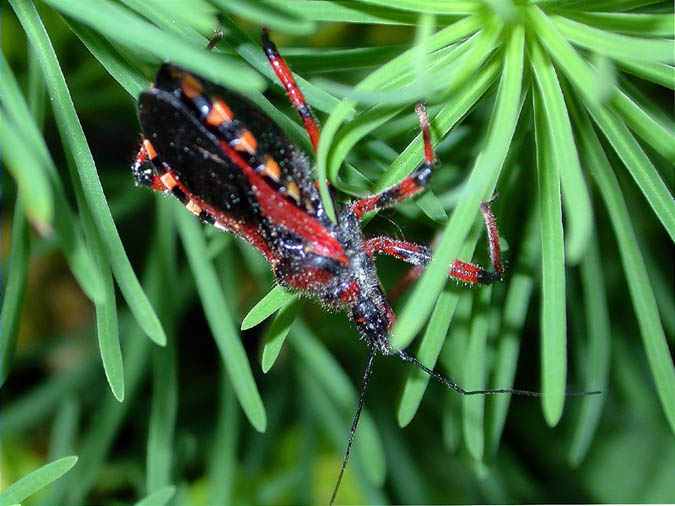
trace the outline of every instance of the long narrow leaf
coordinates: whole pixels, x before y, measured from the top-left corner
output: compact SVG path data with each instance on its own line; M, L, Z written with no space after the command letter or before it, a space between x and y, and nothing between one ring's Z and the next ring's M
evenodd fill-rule
M85 0L44 0L57 10L93 28L121 44L136 48L141 47L155 55L159 60L170 61L190 69L214 82L239 90L263 89L264 83L259 75L241 63L227 59L215 53L209 53L205 48L187 43L162 31L109 0L98 0L95 4Z
M148 427L146 465L146 493L156 492L172 484L172 472L174 468L175 443L174 438L178 412L178 394L177 347L175 329L182 304L176 297L164 298L159 308L161 320L166 324L168 341L166 347L152 350L152 397ZM152 261L160 272L171 272L177 264L175 220L173 218L173 203L165 199L157 199L156 204L156 237L157 245L152 254Z
M435 299L442 289L450 263L459 253L462 245L478 212L481 201L490 197L495 187L515 129L520 111L520 101L522 86L524 35L522 28L516 28L510 34L504 57L504 67L497 99L485 147L477 160L465 188L465 196L453 213L445 229L432 261L413 292L411 299L415 304L407 304L394 328L392 338L392 347L401 348L410 343L423 324L431 310Z
M599 424L606 394L609 377L611 334L609 313L607 305L607 296L601 264L599 249L596 240L592 240L587 254L581 264L581 274L583 283L586 326L588 334L588 355L586 359L587 376L585 389L590 390L600 390L604 395L588 396L582 400L581 410L569 452L569 461L574 465L579 465L589 449L591 442Z
M70 152L75 162L84 191L86 200L107 250L107 255L117 282L135 317L148 336L159 344L165 343L166 339L160 323L137 279L126 255L106 201L86 139L72 102L70 94L49 37L31 0L11 0L10 2L38 55L52 102L60 133L66 147Z
M497 355L491 388L512 388L515 377L520 348L520 337L527 316L532 294L534 290L534 281L532 272L536 269L540 248L538 215L533 211L525 227L523 242L504 302L503 313L497 347ZM506 395L501 396L490 396L487 401L486 412L486 451L491 455L495 455L502 435L511 398Z
M595 72L576 52L557 30L550 20L537 7L529 7L528 12L530 19L537 29L540 40L555 61L585 99L585 104L626 165L638 185L673 240L675 240L675 202L664 183L642 149L616 114L597 104L594 97L588 95L587 84L597 78Z
M234 15L257 23L260 19L264 19L265 25L274 31L276 31L299 35L306 35L314 31L316 27L315 23L304 18L301 10L295 12L288 10L282 5L277 5L260 0L213 0L216 5Z
M209 490L209 504L232 504L232 498L234 489L237 466L237 451L240 429L240 413L235 396L224 370L221 374L220 407L214 437L214 441L209 460L208 474L210 483Z
M672 63L675 55L675 47L672 40L664 39L645 39L610 33L604 30L600 30L578 22L558 16L553 16L552 19L563 35L568 38L571 42L580 46L611 57L616 56L654 63Z
M2 301L2 307L0 311L0 386L4 383L9 374L14 353L27 281L28 264L30 253L30 249L27 224L24 209L19 197L16 202L13 217L11 240L11 249L9 257L9 269Z
M264 373L268 372L275 362L282 348L286 338L295 320L297 314L299 303L296 299L284 305L279 311L271 323L263 338L264 344L261 360L261 367Z
M487 373L486 368L487 339L489 327L488 318L488 308L492 292L492 287L482 287L476 297L478 304L474 304L475 308L470 328L468 344L466 350L463 380L465 388L472 390L480 390L485 388L486 378ZM485 396L463 396L463 426L464 438L468 452L475 461L483 461L485 443L484 419L485 401Z
M235 326L230 317L227 303L214 268L207 256L207 247L202 233L196 220L180 206L175 206L175 213L179 231L206 315L210 327L238 399L249 420L257 431L264 432L266 427L266 412L252 374L249 362Z
M439 89L427 91L433 96L437 93L454 93L461 84L466 82L481 66L495 48L498 40L499 29L493 26L489 26L478 35L455 47L443 56L437 55L433 61L432 68L438 67L442 69L443 75L434 75L428 79L438 82ZM386 105L376 105L340 130L336 136L331 152L330 164L328 168L328 176L333 181L337 179L337 170L351 149L367 134L400 112L402 107L390 106ZM387 88L399 83L403 76L392 76L392 80L388 83ZM411 74L408 80L417 80L416 74ZM410 166L408 173L416 167ZM409 102L413 101L415 97L411 97ZM419 164L421 157L415 161ZM402 89L394 92L402 92ZM427 97L419 97L426 100Z
M656 151L671 163L675 164L675 132L672 123L668 126L664 125L651 115L626 93L620 90L614 102L616 110L622 117L633 131Z
M47 464L38 469L11 485L0 493L0 506L9 506L24 501L40 490L57 480L71 469L77 463L78 459L76 456L68 456Z
M134 506L164 506L169 503L175 494L175 487L171 486L166 487L162 488L151 494L140 501L136 502Z
M297 296L278 285L269 292L247 313L242 322L241 326L241 330L247 330L259 324L284 306L294 300Z
M95 302L96 325L99 350L106 378L113 394L118 401L123 402L125 393L124 375L122 354L120 345L116 297L112 276L104 247L94 224L93 219L84 201L83 193L79 185L75 185L75 192L79 208L83 210L81 219L86 238L97 264L98 271L104 287L103 299ZM74 163L69 160L70 166Z
M541 213L540 226L540 234L542 257L542 291L540 315L541 349L542 365L541 370L543 398L542 405L547 423L551 426L555 426L561 418L565 399L566 372L567 366L567 345L565 260L560 185L560 168L556 161L552 145L555 141L546 128L542 100L535 94L535 127L537 154L538 204Z
M84 246L80 230L66 197L62 183L38 126L43 122L45 105L44 84L37 59L33 57L35 51L31 46L30 51L29 73L30 108L23 96L18 83L2 53L0 51L0 96L8 114L13 118L14 125L19 128L31 149L41 161L47 171L54 194L54 215L53 226L61 248L75 277L84 291L95 302L102 297L103 289L102 282L90 254Z
M462 295L461 290L455 287L450 287L445 289L437 300L423 336L416 357L425 365L433 369L444 344L458 303ZM418 409L429 382L429 376L418 369L411 369L405 383L397 415L399 426L404 427L411 422ZM462 251L460 257L466 259L472 257L475 247L476 237L471 237ZM454 395L454 392L448 392L448 395Z
M650 285L647 270L639 246L640 242L635 233L627 206L616 176L586 115L579 111L575 116L576 123L581 133L579 137L582 143L584 156L593 169L592 174L609 213L618 244L632 302L638 320L646 354L654 379L661 404L673 432L675 432L675 369L662 326L653 292Z
M324 125L317 153L317 172L322 199L327 213L334 220L335 215L327 185L327 177L332 167L337 165L329 157L335 137L342 123L354 114L355 103L350 100L343 100L333 111ZM373 73L359 84L357 89L368 90L376 89L383 84L391 81L393 77L398 76L404 71L409 69L416 52L412 49L407 51ZM470 18L461 20L431 36L428 42L428 50L433 51L441 48L469 35L478 29L480 25L478 18Z
M629 13L607 12L593 12L569 11L564 14L565 17L571 18L581 23L593 26L599 29L619 32L631 35L659 37L667 37L672 36L675 19L672 14Z
M300 356L302 360L311 371L316 380L320 382L343 414L342 418L345 423L344 430L345 438L348 433L348 423L357 404L357 394L343 370L302 322L298 321L295 325L289 341L292 346ZM386 470L385 456L381 441L374 423L366 409L362 415L359 427L359 440L353 450L364 465L364 469L370 482L375 485L379 486L384 482Z
M73 453L80 419L80 406L74 397L68 397L62 404L55 417L50 436L49 459L54 460L61 458ZM62 480L53 484L49 493L44 495L42 501L38 502L40 506L49 506L62 503L66 490L64 481Z
M615 113L589 104L588 108L593 118L609 141L623 162L673 241L675 241L675 200L654 166L626 126Z
M468 112L485 93L494 82L499 72L500 64L499 60L493 60L482 69L480 73L463 87L457 90L452 101L445 105L432 119L430 125L430 130L432 137L432 142L436 143L445 137L448 133ZM402 179L416 167L423 158L423 142L422 135L420 132L392 163L389 168L375 186L375 191L380 191L394 184Z
M288 2L288 0L266 0L270 5L280 5L301 15L308 19L316 21L367 24L396 25L414 25L418 22L419 16L416 12L405 11L392 8L391 4L385 6L360 4L354 1L336 3L323 0L306 0L302 2ZM440 21L453 20L457 19L448 17Z
M553 161L558 167L567 220L565 245L566 249L566 260L571 264L577 264L583 256L592 232L593 215L589 193L583 175L575 144L562 90L552 63L535 40L530 47L532 67L542 101L542 108L546 121L546 128L555 141L550 143Z
M12 124L4 110L0 109L0 144L5 148L0 153L5 162L8 170L15 180L27 216L34 226L44 234L49 234L54 213L53 206L53 199L50 186L42 163L25 138L23 138L21 130Z

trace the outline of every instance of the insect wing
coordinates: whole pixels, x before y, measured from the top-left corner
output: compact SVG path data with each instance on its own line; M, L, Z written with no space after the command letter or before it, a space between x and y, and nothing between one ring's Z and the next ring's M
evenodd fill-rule
M142 94L139 100L139 115L143 131L161 157L162 167L156 167L161 172L168 170L173 171L192 196L195 196L232 219L253 225L259 223L262 218L245 176L227 157L222 156L216 137L204 128L173 94L157 89L153 89Z
M328 225L330 221L324 211L318 191L314 183L309 160L286 136L276 123L247 98L209 82L174 65L164 64L156 76L155 88L172 94L181 100L185 108L192 111L207 129L217 134L220 140L226 142L239 151L247 162L264 176L269 185L292 202L302 211Z

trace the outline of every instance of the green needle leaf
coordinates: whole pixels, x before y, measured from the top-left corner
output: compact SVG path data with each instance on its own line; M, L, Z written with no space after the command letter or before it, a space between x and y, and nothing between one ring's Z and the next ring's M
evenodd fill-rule
M561 418L565 399L567 359L567 335L565 273L565 261L560 186L560 168L556 160L552 145L555 141L546 127L542 99L535 93L535 132L537 152L538 205L541 213L540 228L542 259L542 292L540 316L541 348L542 365L541 369L542 383L542 403L546 422L551 426L555 426Z
M8 487L0 493L0 506L9 506L24 501L42 489L60 478L72 468L78 462L78 457L74 456L68 456L45 465L27 475Z
M344 371L302 321L297 321L289 342L312 373L314 379L320 383L343 414L345 437L348 433L349 423L357 404L357 393ZM364 409L359 426L359 436L354 446L354 454L360 459L364 466L364 471L373 485L381 486L384 482L386 471L385 455L380 437L375 425L367 409Z
M34 150L30 149L30 144L23 136L21 130L11 123L5 111L0 109L0 144L12 148L3 149L1 153L6 162L6 166L16 182L18 191L22 198L28 218L43 235L50 235L54 213L52 192L44 167Z
M262 18L267 27L274 32L281 32L298 35L306 35L312 33L316 28L316 24L306 19L302 16L302 10L295 11L287 10L285 6L267 2L264 0L212 0L216 5L233 15L249 20L257 24Z
M327 183L329 174L334 174L334 168L339 167L340 163L335 161L331 153L334 147L335 138L342 124L355 113L355 102L345 98L331 113L323 127L317 154L317 173L322 199L327 212L331 219L335 220L335 213ZM379 89L387 83L391 83L393 79L400 79L404 72L411 72L413 58L417 56L417 48L412 48L372 73L358 85L355 89L367 91ZM461 20L429 37L427 43L429 52L438 50L455 42L460 39L469 35L480 28L480 22L477 16ZM379 124L387 120L383 119Z
M614 102L616 109L630 128L657 152L672 164L675 164L675 136L672 121L668 126L664 125L651 115L635 101L623 91L619 91Z
M675 54L675 46L672 40L664 39L645 39L617 34L594 28L578 22L558 16L552 16L551 18L560 31L562 35L569 39L572 43L593 51L607 56L625 59L635 59L643 62L658 63L673 63Z
M500 174L520 114L523 66L524 34L522 27L516 27L510 34L505 53L503 71L494 112L485 146L478 158L466 185L464 198L460 202L453 213L444 231L438 247L431 262L416 287L410 299L415 304L407 303L393 329L392 344L393 348L403 348L409 344L423 325L433 306L435 300L445 284L450 263L458 256L464 241L478 213L481 202L491 197Z
M419 349L415 356L427 367L434 368L446 339L452 320L463 290L457 287L451 287L441 292L428 323L425 333L421 340ZM428 375L416 368L411 368L404 387L398 411L398 423L400 427L405 427L410 423L418 410L430 379ZM479 232L483 227L475 227L476 231L473 237L468 240L458 258L467 259L472 257ZM447 394L454 395L454 391Z
M244 64L227 59L221 54L207 51L205 47L194 45L160 30L149 22L144 20L118 5L107 0L98 0L94 3L87 0L44 0L56 10L93 28L115 41L132 49L142 48L151 53L159 60L172 62L187 68L212 81L236 90L262 90L265 84L261 76Z
M387 0L357 0L360 2L368 5L379 6L417 12L424 14L444 14L467 15L476 12L479 8L478 2L469 0L468 1L456 0L436 0L432 3L416 0L398 0L394 4Z
M485 93L494 82L501 67L501 62L495 59L485 66L476 76L455 92L453 100L444 105L442 109L431 120L430 127L432 143L436 144L447 135ZM375 186L375 191L380 191L394 185L413 171L423 158L423 139L420 132L392 163L390 167L382 176Z
M558 167L567 220L566 258L569 264L576 264L581 260L592 233L593 213L589 193L582 172L562 89L552 63L535 40L529 46L532 62L532 66L542 102L542 108L546 121L546 127L551 139L552 159Z
M76 165L86 201L106 248L107 256L119 287L131 310L144 332L156 343L162 345L167 341L164 332L158 319L139 283L126 255L106 201L91 153L78 118L67 86L49 37L31 0L9 0L11 4L35 49L41 65L62 139Z
M588 110L623 162L673 241L675 241L675 201L669 190L652 163L626 126L616 114L606 109L590 105L587 105Z
M675 434L675 369L656 304L643 257L639 247L640 242L635 232L619 183L588 118L583 112L579 111L575 113L575 122L581 133L579 137L585 158L592 169L592 174L606 206L615 232L633 306L638 320L646 354L657 388L657 392L671 429Z
M181 206L175 205L175 218L178 223L178 228L207 318L210 327L238 399L250 422L258 432L264 432L266 428L266 412L252 374L250 365L237 330L231 319L227 301L219 284L215 269L208 259L206 242L196 219Z
M43 115L37 111L44 108L44 98L41 94L43 85L42 79L37 62L31 57L35 52L31 49L29 88L39 92L31 94L31 107L26 103L15 77L1 52L0 53L0 97L8 115L12 117L15 126L21 130L26 143L41 161L47 171L54 193L54 216L53 225L62 250L75 277L83 290L92 301L100 300L103 295L103 285L93 260L84 245L79 228L66 197L62 182L52 160L35 118Z
M675 201L651 162L625 125L616 114L595 102L593 96L588 93L586 85L597 77L592 69L560 34L550 20L537 7L528 7L528 14L539 35L540 40L555 61L585 99L585 104L604 133L626 166L668 232L672 240L675 240Z
M469 339L464 358L465 363L463 376L464 388L471 390L480 390L485 389L486 377L487 373L486 368L487 340L489 328L488 315L489 304L492 292L492 287L482 287L476 297L476 302L470 329ZM484 415L486 398L480 394L472 396L463 396L463 426L464 438L468 452L475 461L483 461L485 444Z
M123 362L119 339L119 333L116 298L112 276L107 262L101 262L99 267L105 286L105 298L99 302L95 303L98 343L106 378L113 394L118 401L123 402L125 393ZM97 258L105 259L105 255L102 245L93 228L87 235ZM84 228L93 227L92 223L87 223ZM88 216L84 221L88 221Z
M241 325L241 330L247 330L257 325L262 322L281 308L296 299L298 297L277 284L273 289L264 296L247 314L244 318Z
M510 280L503 307L503 314L497 348L497 355L491 388L503 389L512 388L515 379L520 347L520 337L528 312L534 285L533 274L536 270L540 247L539 232L540 227L536 210L533 210L525 228L523 241L514 271ZM494 395L487 398L486 449L490 456L494 456L497 451L503 430L511 399L511 395Z
M134 506L164 506L169 503L175 494L175 487L171 486L167 486L149 495L140 501L136 502Z
M581 263L582 286L584 291L584 302L586 322L586 326L588 333L588 355L585 359L587 372L585 390L600 390L604 394L596 396L588 396L582 399L581 411L576 426L568 457L571 464L578 466L587 453L599 424L608 387L610 358L611 332L606 290L602 270L601 259L596 239L592 239L587 254Z
M299 305L299 300L295 299L286 303L279 311L270 325L263 338L264 344L261 361L262 370L265 374L269 371L275 362L283 346L285 340L295 320Z
M419 350L415 355L425 366L433 369L446 338L447 333L459 299L459 294L447 289L438 297ZM429 382L429 376L418 369L411 368L404 387L397 415L399 427L405 427L410 423L418 409L424 392Z
M0 387L8 377L15 348L18 333L20 316L26 287L29 255L29 240L25 212L19 196L16 202L14 210L11 237L11 245L5 290L3 296L0 314Z

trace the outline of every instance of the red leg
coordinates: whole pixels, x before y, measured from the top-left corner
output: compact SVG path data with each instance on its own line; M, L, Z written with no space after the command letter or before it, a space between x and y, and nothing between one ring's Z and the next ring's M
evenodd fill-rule
M285 90L290 101L293 106L299 113L314 149L316 151L318 145L320 133L318 122L314 117L310 107L307 103L303 94L296 82L291 71L283 58L279 53L275 45L270 39L267 29L263 29L262 34L262 45L265 53L271 66Z
M416 112L418 116L423 136L424 144L424 160L420 166L407 177L398 184L376 195L359 200L352 204L353 211L359 219L369 212L375 210L393 206L402 201L409 198L422 191L426 186L432 173L435 159L430 133L428 116L424 104L420 103L416 105Z
M478 265L460 260L455 260L451 266L448 273L449 277L472 285L481 284L489 284L501 280L503 273L503 267L499 242L499 235L495 219L490 207L489 203L482 203L481 208L487 232L490 256L494 271L489 271ZM424 266L431 261L431 250L425 246L405 241L401 241L385 237L377 237L364 241L364 249L369 255L382 254L392 256L418 267ZM422 273L422 269L412 269L406 277L406 282L411 283Z

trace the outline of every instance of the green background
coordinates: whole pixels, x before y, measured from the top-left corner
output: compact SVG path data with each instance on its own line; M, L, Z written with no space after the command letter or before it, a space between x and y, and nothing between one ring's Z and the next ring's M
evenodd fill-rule
M438 162L428 193L369 220L364 231L434 244L434 258L423 277L394 306L399 316L391 340L470 389L509 387L543 391L543 398L460 397L392 358L377 358L353 455L338 497L338 503L675 502L675 374L672 357L675 317L672 246L675 237L673 89L675 85L672 3L644 0L425 1L421 0L199 0L11 0L1 5L0 111L2 307L0 315L0 505L161 504L314 504L328 501L345 447L367 351L346 318L277 289L264 259L240 240L201 225L174 201L135 187L129 169L140 140L135 101L162 61L172 61L254 100L308 153L308 140L258 45L261 24L267 25L324 127L314 167L324 195L327 181L337 188L340 201L386 188L413 171L423 156L414 103L427 101ZM489 264L478 206L493 195L508 269L503 284L473 289L446 281L446 268L454 257ZM407 270L401 263L381 258L377 266L384 286L390 289ZM203 49L220 19L225 37L213 53ZM565 397L565 391L602 390L599 396Z

